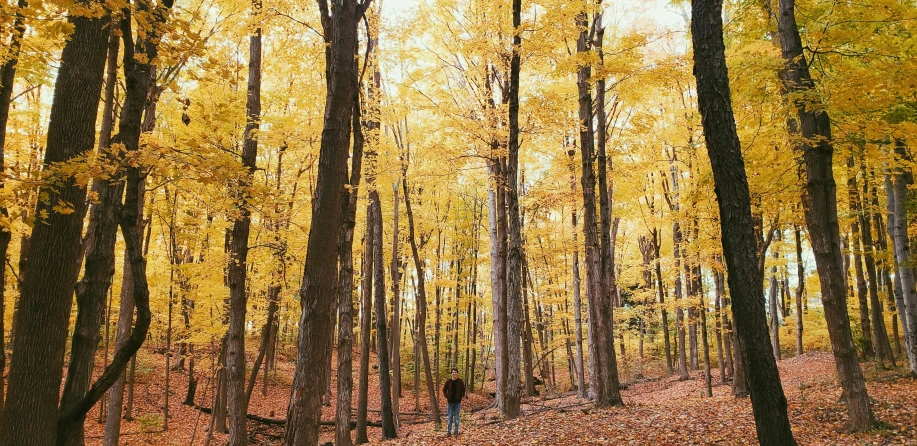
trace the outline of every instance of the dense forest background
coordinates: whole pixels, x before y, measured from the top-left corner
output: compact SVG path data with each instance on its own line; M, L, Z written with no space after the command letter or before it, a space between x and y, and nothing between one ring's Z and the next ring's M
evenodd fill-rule
M525 0L342 0L307 2L276 0L6 0L0 3L0 227L0 409L0 444L293 444L442 441L442 384L455 366L472 394L463 409L468 442L587 441L759 442L766 444L912 442L917 368L917 293L910 241L915 219L913 134L917 133L917 3L898 0L703 0L662 2ZM701 425L668 438L675 417L646 422L681 409ZM521 417L541 427L537 432L509 421Z

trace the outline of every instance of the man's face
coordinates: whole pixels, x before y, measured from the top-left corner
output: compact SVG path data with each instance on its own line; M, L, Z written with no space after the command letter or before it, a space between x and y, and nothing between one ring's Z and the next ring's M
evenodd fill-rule
M458 378L458 372L454 370L452 372L452 379L454 380Z

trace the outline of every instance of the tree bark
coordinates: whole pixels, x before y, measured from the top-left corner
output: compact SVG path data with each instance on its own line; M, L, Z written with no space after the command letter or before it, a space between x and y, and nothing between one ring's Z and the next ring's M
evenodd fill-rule
M361 348L357 398L355 443L360 444L368 443L367 426L368 382L371 337L373 266L373 259L374 229L371 205L367 203L365 220L366 226L364 237L361 294L362 301L361 306Z
M337 349L338 354L335 444L342 446L349 446L353 443L350 432L353 383L352 364L353 334L353 293L354 287L353 242L360 178L361 180L362 158L365 139L362 130L359 98L354 96L354 110L352 119L353 133L353 155L350 174L349 188L344 199L343 220L338 251L340 262L338 293L338 315L339 331Z
M435 427L437 429L441 428L441 419L437 397L437 393L431 372L429 352L426 335L426 327L427 309L425 280L426 272L425 262L421 260L415 234L415 228L413 211L409 195L410 191L407 181L407 176L403 174L402 179L406 212L408 220L408 233L415 269L417 273L417 292L416 297L417 313L416 317L417 337L420 347L423 364L425 381Z
M25 0L19 0L17 5L10 44L7 50L8 58L0 68L0 190L5 187L5 182L2 178L5 168L5 146L8 121L12 98L12 94L15 84L15 76L21 45L21 41L26 30L26 26L22 12L28 5ZM5 296L6 276L5 269L0 274L0 424L2 424L2 418L5 386L4 382L6 361L5 324ZM0 228L0 262L7 263L8 250L12 235L10 228ZM0 215L5 219L9 218L8 209L4 206L0 206Z
M377 190L373 189L374 180L369 180L370 187L369 198L373 212L373 221L375 234L373 247L374 283L375 292L374 303L376 326L376 339L377 339L381 410L383 429L382 435L384 439L397 438L392 406L390 369L387 338L387 326L385 306L385 294L384 261L381 236L383 232L381 204Z
M906 319L905 329L906 353L908 358L909 368L912 375L917 375L917 290L915 284L913 269L910 264L910 253L908 232L907 199L907 184L910 179L908 174L902 168L898 168L895 173L893 182L894 200L894 234L896 257L898 264L898 272L901 276L902 304L899 309L903 313L902 321ZM895 151L899 158L904 158L905 152L903 142L897 140Z
M802 262L801 230L798 224L795 228L795 235L796 257L798 284L796 290L796 312L795 316L796 324L796 345L797 355L803 355L803 299L805 288L805 269Z
M235 195L236 204L239 217L233 219L229 268L230 308L227 349L229 444L233 446L243 446L248 443L246 411L248 404L245 376L246 366L245 343L245 329L248 295L247 289L248 247L251 223L251 211L248 197L253 183L256 165L261 112L261 73L262 31L260 26L255 28L249 39L250 46L246 110L246 121L241 163L246 172L237 180ZM253 0L252 7L254 16L260 14L261 0Z
M42 186L40 194L49 198L38 201L34 216L48 215L32 231L29 255L29 268L23 272L19 303L14 322L16 332L12 345L13 355L10 365L0 444L53 444L56 433L55 425L59 416L58 403L73 291L79 271L81 233L86 212L86 190L72 178L60 178L59 184ZM75 28L62 53L51 111L44 162L45 166L65 162L89 152L94 146L96 120L107 52L110 18L107 13L97 18L70 16L67 21ZM100 7L100 3L87 1L83 5ZM54 209L60 202L66 205Z
M814 95L814 83L810 76L795 18L795 0L779 0L779 33L782 52L786 65L781 74L786 95L792 95L798 121L790 126L791 137L802 138L796 141L796 150L802 154L807 179L803 193L804 211L821 284L823 306L833 350L839 381L846 397L851 427L856 430L866 430L875 426L876 420L871 409L864 380L853 341L846 306L846 292L837 211L836 186L833 175L833 149L829 115L819 107L813 107L811 102L821 103Z
M358 4L357 0L343 0L333 3L333 10L329 10L328 0L319 0L320 15L326 43L325 50L327 91L317 176L302 284L300 289L301 311L297 349L296 371L292 388L284 441L286 446L303 446L317 444L321 417L321 396L324 382L328 379L333 335L332 317L338 276L337 248L342 218L342 201L347 172L347 161L350 144L353 100L357 90L354 57L357 51L357 24L370 3Z
M692 13L691 28L694 51L694 73L697 80L698 101L720 214L723 250L726 261L740 353L747 368L748 378L759 443L763 445L795 445L787 414L787 405L776 364L768 340L767 322L762 299L763 272L758 268L757 246L747 179L729 93L729 83L723 38L722 0L692 0Z

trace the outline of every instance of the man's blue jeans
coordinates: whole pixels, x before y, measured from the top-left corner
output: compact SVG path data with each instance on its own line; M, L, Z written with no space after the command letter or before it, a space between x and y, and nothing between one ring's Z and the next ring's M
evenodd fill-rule
M447 434L451 433L453 432L452 427L454 421L454 429L454 434L458 436L459 428L459 421L460 403L448 403L447 416L448 416L447 429Z

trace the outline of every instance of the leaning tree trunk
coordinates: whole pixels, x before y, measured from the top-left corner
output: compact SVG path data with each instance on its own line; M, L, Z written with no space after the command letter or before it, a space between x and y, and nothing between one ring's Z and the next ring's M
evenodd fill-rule
M798 138L796 150L802 153L806 176L805 187L803 191L804 212L821 285L823 305L839 380L846 397L851 427L856 430L866 430L875 426L876 420L873 414L852 336L846 305L846 286L838 222L836 188L833 173L833 148L829 115L820 107L812 107L818 100L814 95L814 83L810 76L795 18L795 0L779 0L779 33L782 52L786 65L781 74L786 95L792 98L798 121L791 125L791 135Z
M320 16L326 42L325 49L327 91L317 176L302 284L300 288L301 314L297 347L296 369L285 431L284 444L288 446L303 446L317 444L321 417L321 398L325 383L329 376L333 334L333 311L338 274L337 249L342 218L344 187L347 175L347 161L350 144L353 100L357 90L354 57L357 51L357 37L356 26L369 3L360 4L355 0L335 1L331 12L327 0L319 0Z
M261 113L261 72L262 30L257 26L250 38L250 47L246 112L246 121L241 161L245 172L238 180L235 193L236 203L239 216L233 219L228 276L230 295L229 324L227 346L228 411L229 425L229 444L233 446L243 446L248 443L246 410L247 406L245 373L246 369L245 340L245 327L248 296L247 287L247 261L251 219L249 199L255 173ZM253 0L254 15L259 15L261 8L260 0Z
M38 201L34 215L48 215L32 230L29 267L23 274L18 307L14 318L15 336L12 343L13 356L10 365L0 444L54 444L59 411L58 406L74 284L79 272L81 253L81 235L86 208L86 189L71 178L60 178L56 185L47 185L41 188L40 194L49 198ZM66 162L89 152L94 146L96 118L107 52L110 18L108 14L95 18L71 16L67 20L75 28L62 52L49 123L44 166ZM102 8L100 3L87 1L87 5Z
M768 341L768 330L762 295L763 273L758 267L757 246L747 179L729 93L729 84L722 31L722 0L692 0L691 25L698 99L708 154L711 162L722 230L722 242L727 269L740 353L746 367L759 443L763 445L795 445L787 414L787 405L775 360Z

